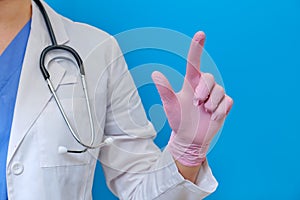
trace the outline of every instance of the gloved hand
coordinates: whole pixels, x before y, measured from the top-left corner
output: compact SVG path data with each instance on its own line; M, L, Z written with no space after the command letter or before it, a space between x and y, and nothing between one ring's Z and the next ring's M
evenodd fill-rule
M173 130L167 148L173 156L175 160L186 166L196 166L201 164L206 159L206 155L210 142L221 127L234 102L230 97L226 95L223 88L215 82L214 77L210 74L200 72L200 59L205 39L205 34L202 32L197 32L192 41L189 52L185 78L181 91L177 93L174 92L166 77L161 73L156 71L152 73L152 78L159 92L170 126Z

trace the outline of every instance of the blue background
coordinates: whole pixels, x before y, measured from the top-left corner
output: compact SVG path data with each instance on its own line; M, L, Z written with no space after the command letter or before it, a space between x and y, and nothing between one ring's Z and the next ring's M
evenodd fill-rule
M204 30L207 36L206 49L213 58L221 73L228 93L233 97L235 104L225 125L221 137L213 150L208 157L214 173L219 182L219 186L216 192L206 199L254 200L274 199L300 200L300 161L300 133L299 129L300 119L299 95L300 49L300 0L279 1L275 0L238 0L216 1L188 0L183 1L159 0L144 1L134 0L109 0L105 1L89 0L85 1L73 0L47 0L57 11L74 20L89 23L102 29L113 35L132 28L150 26L170 28L179 31L192 37L197 30ZM157 52L137 52L126 56L127 61L130 68L142 63L159 62L167 64L184 74L184 63L166 54ZM93 191L94 199L104 199L109 200L116 199L106 188L101 169L98 165L96 173ZM140 89L141 95L146 111L150 103L159 101L157 96L148 99L145 90L155 90L151 86ZM162 146L168 138L169 129L166 125L155 141Z

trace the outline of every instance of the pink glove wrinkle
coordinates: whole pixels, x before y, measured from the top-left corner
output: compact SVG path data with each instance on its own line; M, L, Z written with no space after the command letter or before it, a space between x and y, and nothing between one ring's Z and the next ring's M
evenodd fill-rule
M200 64L200 60L205 40L205 34L202 32L197 32L192 41L189 52L185 78L181 92L175 93L167 79L164 75L159 72L153 72L152 77L160 95L168 120L173 131L167 147L168 150L177 161L186 166L198 166L206 159L206 155L211 141L218 131L222 126L224 121L232 106L233 101L229 96L225 94L224 88L217 84L214 79L213 75L206 73L202 73L199 68Z

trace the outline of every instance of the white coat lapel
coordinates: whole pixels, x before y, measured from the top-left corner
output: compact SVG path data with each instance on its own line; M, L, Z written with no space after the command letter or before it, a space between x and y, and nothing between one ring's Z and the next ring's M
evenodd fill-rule
M50 38L41 14L37 6L32 1L32 15L31 30L23 63L15 107L14 115L9 146L7 160L7 166L13 156L19 145L26 134L34 123L45 106L51 97L52 96L40 71L39 64L39 60L40 54L44 48L50 44ZM55 13L51 8L44 4L52 24L58 43L61 44L66 43L68 39L60 16ZM65 71L62 67L55 67L56 70L51 73L51 80L56 88L64 75Z

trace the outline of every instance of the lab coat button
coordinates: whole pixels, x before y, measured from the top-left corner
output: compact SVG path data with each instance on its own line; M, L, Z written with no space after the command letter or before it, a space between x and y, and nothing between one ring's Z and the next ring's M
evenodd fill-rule
M24 166L20 163L16 162L18 163L14 163L12 166L12 170L13 174L18 175L22 174L24 169Z

